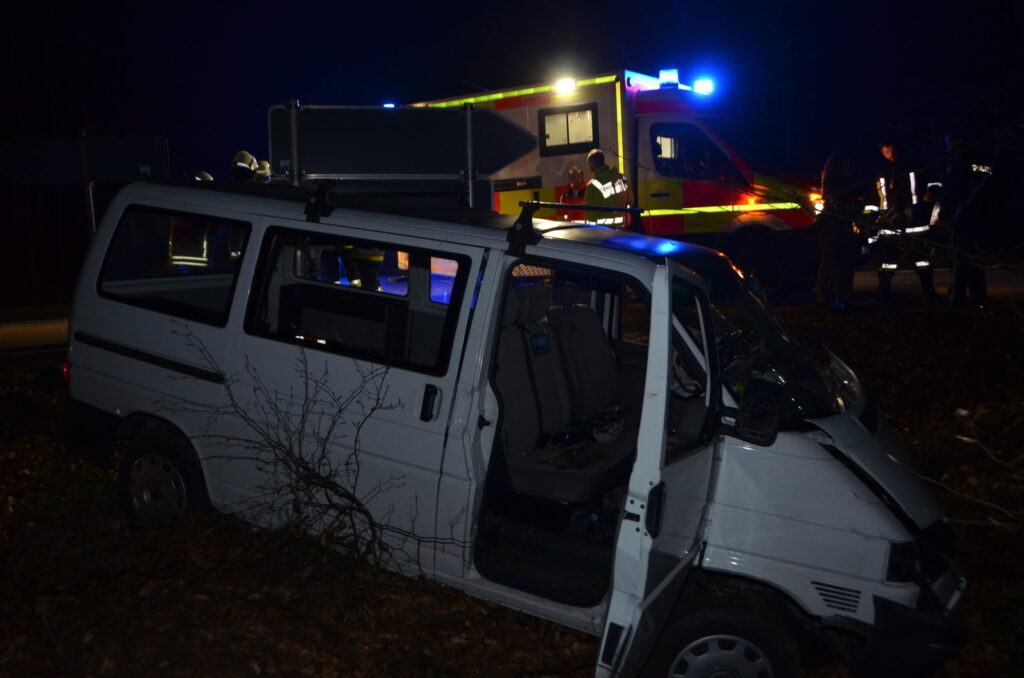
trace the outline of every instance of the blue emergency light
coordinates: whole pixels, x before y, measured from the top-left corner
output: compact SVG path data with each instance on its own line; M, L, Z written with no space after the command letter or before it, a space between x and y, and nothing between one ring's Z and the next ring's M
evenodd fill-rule
M707 78L701 78L694 81L693 88L693 92L701 94L708 95L712 93L714 89L713 79Z
M678 69L661 69L659 72L659 82L661 88L679 88L679 80Z
M383 108L385 108L392 109L396 107L395 103L388 102L383 104Z

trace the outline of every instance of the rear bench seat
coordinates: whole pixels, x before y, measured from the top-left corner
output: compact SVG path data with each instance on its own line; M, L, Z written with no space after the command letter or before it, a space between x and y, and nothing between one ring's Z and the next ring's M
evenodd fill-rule
M614 484L627 472L635 450L637 430L635 425L625 425L621 437L610 442L598 443L588 439L583 428L584 417L573 416L578 413L590 414L587 408L599 401L588 397L574 403L566 376L577 368L567 366L563 346L544 318L550 306L551 289L541 284L513 287L507 299L500 336L496 380L505 415L501 435L511 486L518 492L560 502L583 503ZM605 363L597 374L573 376L577 388L585 388L591 381L609 377ZM599 341L609 345L598 322ZM579 365L595 367L589 360ZM613 389L618 376L612 373Z

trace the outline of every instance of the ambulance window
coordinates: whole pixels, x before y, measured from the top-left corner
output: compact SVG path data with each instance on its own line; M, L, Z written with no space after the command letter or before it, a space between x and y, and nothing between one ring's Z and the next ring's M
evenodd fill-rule
M466 287L469 262L463 257L339 237L334 235L275 228L269 233L254 284L255 291L246 322L247 332L311 348L435 374L444 373L450 352L461 299Z
M651 145L656 170L660 175L696 180L713 180L731 183L743 183L742 176L724 152L697 126L687 123L656 123L651 126Z
M546 156L585 152L597 145L598 134L596 102L574 106L544 109L538 112L538 127L541 141L540 154Z
M226 323L238 271L250 232L250 224L214 217L131 205L125 211L110 243L98 281L100 295L129 304L204 323L222 326Z

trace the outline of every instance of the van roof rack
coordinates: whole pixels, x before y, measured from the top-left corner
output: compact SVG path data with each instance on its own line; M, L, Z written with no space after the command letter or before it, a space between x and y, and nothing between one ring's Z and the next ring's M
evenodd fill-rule
M625 212L631 214L638 215L642 212L642 208L581 204L555 203L536 201L520 201L521 212L509 231L507 238L509 243L508 252L516 257L524 254L526 245L535 245L542 239L542 234L534 229L533 217L538 210L543 208L552 209L563 209L582 210L598 212Z
M311 199L319 190L318 206L320 218L326 216L336 209L341 208L404 216L432 219L502 230L510 229L514 217L497 213L487 208L471 208L466 204L464 193L458 189L466 186L461 182L444 182L432 183L418 180L410 183L394 181L386 182L321 181L292 186L284 182L261 184L234 182L174 182L170 184L202 190L285 201L300 204L305 215L309 218L307 210Z

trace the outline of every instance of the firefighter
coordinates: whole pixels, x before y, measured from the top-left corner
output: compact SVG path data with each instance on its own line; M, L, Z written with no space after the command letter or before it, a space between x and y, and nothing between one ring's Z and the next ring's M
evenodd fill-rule
M915 221L915 209L919 202L918 191L919 173L903 157L897 146L892 141L883 141L878 147L884 159L875 182L878 193L880 209L878 221L879 230L873 241L873 259L878 268L878 298L884 303L890 303L892 283L895 274L901 267L912 269L917 273L924 298L929 301L937 300L938 296L934 289L931 263L926 254L907 234L907 228L920 226Z
M824 205L821 213L812 227L818 236L820 253L816 290L816 299L819 308L825 310L843 310L849 304L852 292L857 242L852 220L856 212L857 203L852 190L852 164L849 155L839 150L834 150L827 159L821 177L821 192Z
M251 153L245 150L240 150L233 155L231 170L233 178L237 181L243 183L251 183L255 181L257 177L257 171L259 167L257 160Z
M273 173L269 161L265 160L259 160L257 164L256 175L255 181L258 183L270 183L273 179Z
M588 153L587 159L592 177L585 190L585 203L589 205L602 206L627 207L633 204L632 192L624 175L607 165L603 151L595 148ZM586 215L587 220L600 224L609 225L617 229L626 229L628 222L626 212L602 212L587 210Z
M584 174L582 169L578 165L574 165L568 170L569 182L568 187L559 197L558 202L564 204L583 204L585 200L587 184L584 180ZM558 217L564 220L581 221L586 218L582 210L564 209L557 209Z
M985 199L983 188L992 174L993 168L977 156L975 149L965 146L963 136L954 131L945 137L945 146L948 153L943 188L943 198L937 224L946 228L950 246L953 255L952 276L948 302L952 308L964 308L970 304L980 309L985 306L987 294L985 273L977 261L977 248L982 236L981 230L984 224L981 202Z

